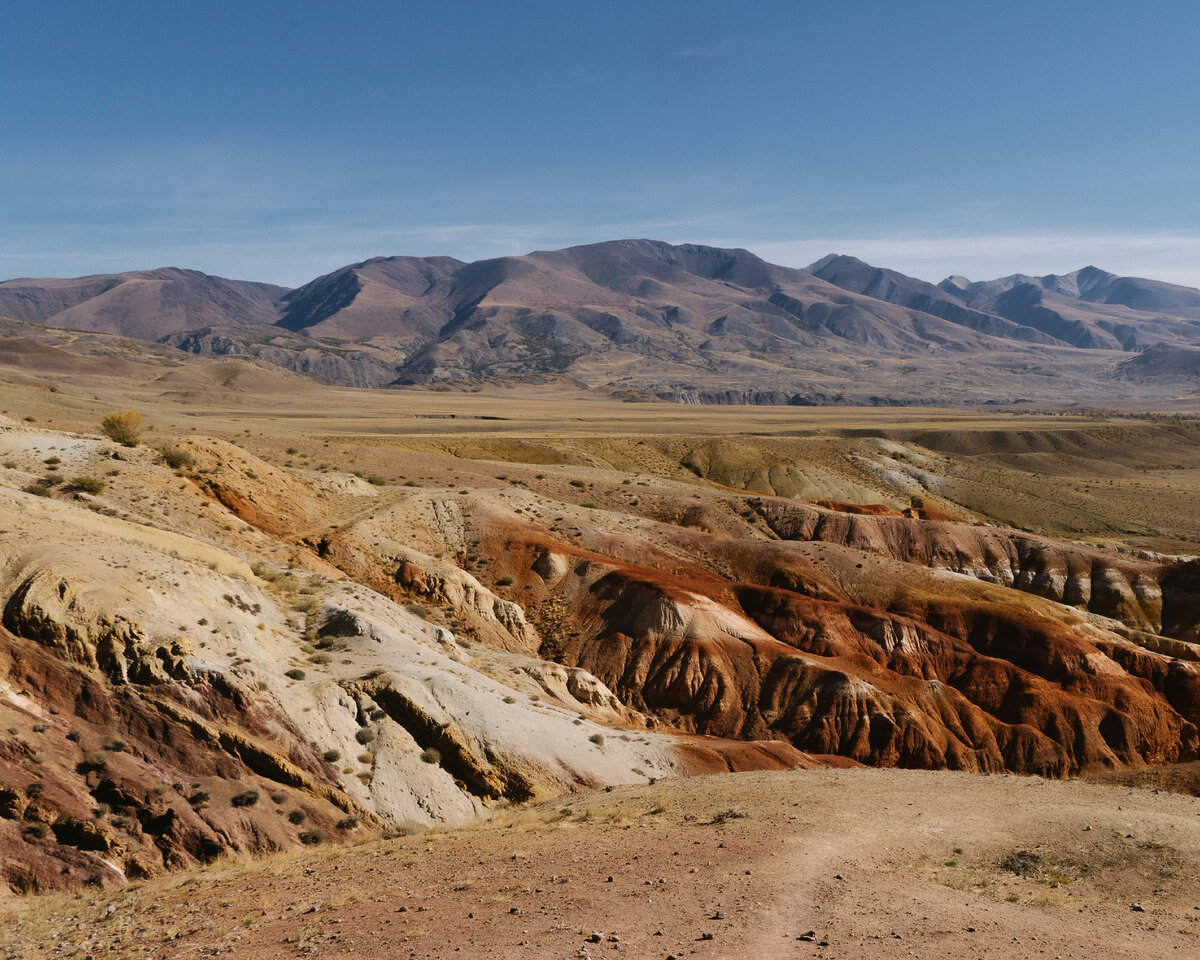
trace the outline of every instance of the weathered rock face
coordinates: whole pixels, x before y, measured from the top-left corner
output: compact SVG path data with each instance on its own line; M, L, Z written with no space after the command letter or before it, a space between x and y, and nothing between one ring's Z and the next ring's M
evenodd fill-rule
M597 676L627 707L696 734L752 740L778 738L809 754L845 756L862 763L1066 775L1091 767L1193 759L1198 749L1196 685L1200 680L1200 650L1181 638L1195 621L1188 604L1190 567L1139 560L1013 531L895 515L762 499L749 502L779 540L752 539L753 529L711 507L686 507L671 513L675 523L616 529L601 521L577 543L550 540L514 516L480 504L471 516L467 534L503 561L490 575L512 581L540 634L542 655Z
M0 853L9 887L24 890L142 876L227 853L265 851L372 830L464 821L495 803L688 772L837 762L1068 775L1085 768L1195 759L1200 748L1200 562L1114 552L1004 528L955 523L932 510L845 501L872 480L859 464L848 483L827 483L806 467L776 477L748 444L695 446L693 475L654 489L637 474L612 476L586 451L516 475L444 486L374 486L349 475L275 467L229 443L195 438L176 442L193 461L172 472L153 450L121 451L102 441L42 433L0 422L0 730L17 730L0 738ZM778 487L786 479L829 492L824 505L697 486L716 459L726 479ZM61 461L64 474L112 478L103 494L29 495L21 486Z
M588 585L581 584L572 599L586 610L579 633L554 654L595 674L631 705L683 728L718 736L751 739L778 737L809 753L842 755L865 763L988 771L1007 770L1062 776L1093 764L1113 765L1190 759L1196 755L1195 687L1200 671L1178 660L1169 668L1149 669L1161 659L1114 642L1099 644L1048 619L1018 618L982 605L929 607L923 620L766 587L739 586L735 603L722 607L698 592L667 584L649 571L600 570Z
M894 516L854 514L840 509L822 509L816 505L762 498L751 503L776 534L785 539L832 543L934 569L946 570L1003 585L1118 620L1130 626L1157 632L1162 625L1164 568L1159 564L1118 557L1082 545L1057 542L1015 531Z
M459 822L485 813L491 804L695 771L806 765L813 760L785 744L735 744L659 732L660 721L631 710L590 672L537 659L538 635L517 603L496 594L458 566L394 541L369 551L349 533L329 536L319 557L306 551L304 521L322 518L321 501L340 497L355 512L373 513L378 491L351 477L310 477L284 472L221 442L181 441L195 461L182 476L172 473L151 450L122 456L133 504L148 500L172 530L85 508L88 501L31 496L0 483L0 731L0 887L24 891L120 882L237 853L260 853L382 830ZM244 559L187 530L224 531L239 546L281 545L266 534L289 523L303 566L275 563L258 577ZM113 462L104 444L47 438L44 445L73 458L72 470L95 472ZM384 594L417 598L451 612L480 645L391 602ZM460 510L435 497L416 506L443 539L465 526ZM368 557L386 569L378 592L342 578L333 561L370 583L376 572ZM47 458L36 437L21 436L16 455L38 463ZM386 506L379 511L387 524L397 516Z

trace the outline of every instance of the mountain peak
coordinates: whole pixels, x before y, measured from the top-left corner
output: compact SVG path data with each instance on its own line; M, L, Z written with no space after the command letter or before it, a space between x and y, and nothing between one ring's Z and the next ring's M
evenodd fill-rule
M843 260L852 260L859 263L856 258L850 257L846 255L835 253L830 253L825 256L810 264L804 268L806 272L815 274L836 262Z

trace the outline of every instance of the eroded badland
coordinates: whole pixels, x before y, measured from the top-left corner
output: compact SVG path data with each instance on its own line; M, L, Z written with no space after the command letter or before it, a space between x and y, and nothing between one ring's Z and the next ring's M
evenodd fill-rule
M1185 956L1197 948L1200 710L1200 423L1185 417L996 414L915 408L702 407L581 399L554 385L467 392L340 389L236 360L158 367L149 359L81 356L50 372L3 367L0 437L0 853L6 893L0 947L9 956L455 956L902 956ZM101 436L100 417L116 409L140 410L152 428L136 448Z

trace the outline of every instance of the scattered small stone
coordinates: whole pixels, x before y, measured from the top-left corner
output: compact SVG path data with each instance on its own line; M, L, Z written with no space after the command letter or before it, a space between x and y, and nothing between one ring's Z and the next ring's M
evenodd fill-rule
M593 943L600 943L604 939L602 933L598 932L593 932L586 937L586 942Z
M798 941L812 942L816 940L816 935L815 931L810 930L797 937Z
M1135 912L1145 912L1145 907L1140 903L1134 902L1136 903L1131 904L1131 910Z
M718 910L713 914L712 919L717 920L721 920L725 918L724 911Z
M835 879L839 881L845 880L843 874L839 873L835 875Z
M709 941L715 939L715 934L711 932L701 932L701 936L697 939L704 941Z

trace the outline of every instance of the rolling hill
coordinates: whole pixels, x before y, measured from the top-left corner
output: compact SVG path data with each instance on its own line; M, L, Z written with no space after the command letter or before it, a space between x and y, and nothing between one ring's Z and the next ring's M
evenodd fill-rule
M1200 290L1085 268L1066 275L1014 276L978 283L954 276L936 285L842 255L830 255L802 270L771 264L746 250L642 240L619 240L467 263L448 257L379 257L340 268L293 290L170 268L65 280L14 280L0 283L0 313L22 321L157 341L196 355L249 356L322 380L362 387L566 380L583 389L684 402L938 404L1075 401L1093 402L1112 393L1130 400L1176 397L1180 377L1131 376L1121 362L1151 347L1185 350L1200 345Z

